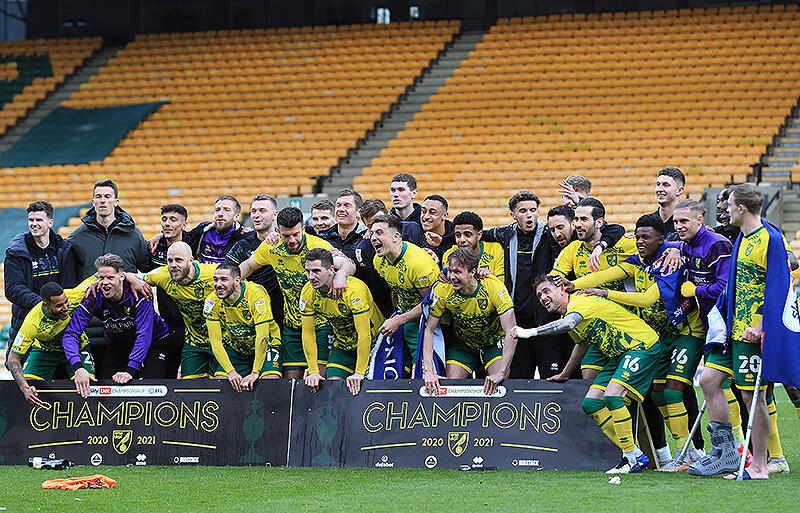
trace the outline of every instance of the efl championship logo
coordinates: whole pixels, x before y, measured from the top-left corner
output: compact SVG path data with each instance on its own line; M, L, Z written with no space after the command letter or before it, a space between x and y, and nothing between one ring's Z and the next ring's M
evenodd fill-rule
M448 448L451 454L456 457L460 457L467 449L469 440L469 432L448 432Z
M113 447L116 452L121 455L126 453L130 447L132 442L133 430L114 430L112 434L112 441Z

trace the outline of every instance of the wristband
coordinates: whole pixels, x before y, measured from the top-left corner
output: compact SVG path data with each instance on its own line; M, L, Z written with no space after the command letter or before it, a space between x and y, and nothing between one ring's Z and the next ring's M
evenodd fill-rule
M518 338L530 338L538 336L538 328L523 328L517 327L517 332Z

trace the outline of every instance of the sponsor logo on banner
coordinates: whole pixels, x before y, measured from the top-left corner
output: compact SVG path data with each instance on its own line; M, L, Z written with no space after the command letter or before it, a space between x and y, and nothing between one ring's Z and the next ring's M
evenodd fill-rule
M199 464L199 457L195 456L175 456L172 461L177 464Z
M385 455L382 455L380 461L376 462L375 465L376 468L394 468L394 463L390 461L388 455L383 454Z
M498 386L495 392L490 396L485 394L484 391L483 385L455 385L453 386L440 386L440 393L434 397L504 397L508 390L503 386ZM422 397L433 397L427 393L425 386L424 385L419 387L419 395Z
M166 386L162 385L135 385L113 386L90 386L89 397L162 397L167 395L168 390Z
M99 453L95 453L91 455L90 462L93 466L98 466L102 464L103 459L101 454Z
M448 448L451 454L456 457L460 457L466 450L469 444L469 432L448 432Z
M540 467L540 459L515 459L511 462L513 467Z
M146 462L147 456L144 454L139 454L136 456L136 460L135 465L140 466L148 465L147 464L147 460Z
M431 455L427 456L424 462L426 468L431 469L435 468L436 467L438 463L438 459L434 455Z
M132 443L133 437L133 430L113 430L112 435L112 444L114 449L117 453L121 455L126 453L130 447Z

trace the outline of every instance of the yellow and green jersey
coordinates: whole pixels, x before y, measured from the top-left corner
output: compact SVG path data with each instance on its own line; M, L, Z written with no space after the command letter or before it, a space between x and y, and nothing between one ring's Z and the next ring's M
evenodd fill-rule
M266 346L280 346L280 331L272 315L269 296L263 286L252 282L241 281L242 290L238 298L222 300L214 292L206 298L203 309L203 314L208 323L218 323L221 330L222 343L240 353L247 355L254 355L258 344L265 343ZM269 329L263 332L265 340L257 340L257 330L260 325L265 325ZM209 325L209 335L213 330Z
M757 326L762 319L765 292L766 276L767 251L769 240L769 235L766 227L762 226L756 230L742 237L736 259L736 274L734 316L731 332L731 338L736 340L743 341L742 335L747 328ZM784 237L783 242L787 251L792 251Z
M182 316L186 327L186 342L193 346L204 349L209 349L210 345L207 327L203 313L203 307L206 297L213 293L213 276L218 264L209 264L194 262L195 276L189 283L183 284L172 280L167 266L160 267L148 273L143 276L144 281L160 288L175 301L176 305Z
M505 334L500 322L500 316L509 310L513 308L512 300L502 281L494 276L479 281L476 290L469 296L465 296L454 290L452 284L439 282L434 286L430 314L440 319L448 311L451 315L451 324L459 341L473 348L479 349L496 344L504 339Z
M385 320L380 310L375 305L370 291L364 282L354 277L348 276L345 290L340 297L335 299L322 291L314 289L310 283L306 283L302 290L299 306L303 317L322 317L331 324L334 336L333 345L343 350L349 351L356 350L358 346L358 333L356 327L356 317L365 316L369 319L370 348L377 338L379 329Z
M478 268L487 268L493 275L498 277L502 281L504 278L504 252L502 246L498 243L487 242L479 241L478 246ZM459 247L455 245L444 253L442 260L442 266L446 268L449 255Z
M574 312L580 314L583 319L569 334L576 343L587 343L598 348L605 355L612 358L618 357L630 350L641 350L650 348L658 341L659 335L639 317L633 314L617 303L601 297L571 294L566 314Z
M299 307L300 294L307 280L304 264L305 257L309 250L319 248L330 250L334 249L330 243L318 237L304 234L302 243L298 253L290 253L283 243L273 245L263 241L252 255L258 265L272 265L283 293L284 301L284 324L299 331L302 327L301 314ZM317 321L318 327L326 323L321 317Z
M639 315L646 323L658 333L689 335L701 338L705 336L699 308L695 308L686 315L686 322L680 326L676 326L671 322L659 292L659 299L649 306L638 306ZM656 280L642 267L631 263L623 262L618 265L628 277L633 278L637 292L646 293L651 287L656 286ZM609 299L616 299L610 291Z
M13 342L11 350L17 354L24 355L28 353L32 347L47 351L63 353L62 338L73 313L78 307L84 297L89 286L98 279L93 275L87 278L76 287L71 289L64 289L69 302L67 319L51 318L45 310L42 301L33 307L26 316ZM81 349L89 343L87 336L82 332L80 342Z
M423 299L418 289L432 286L436 282L440 270L433 258L423 249L409 242L403 242L403 249L395 261L391 262L386 257L375 255L373 261L375 269L384 279L397 297L398 303L398 309L402 312L406 312L414 308Z
M592 272L589 266L589 259L593 250L587 248L582 241L573 241L564 248L559 255L554 265L552 272L567 277L572 271L577 279ZM604 249L600 256L600 271L614 267L629 257L637 253L637 249L633 238L622 237L615 246ZM625 287L622 280L615 280L602 285L603 289L624 291Z

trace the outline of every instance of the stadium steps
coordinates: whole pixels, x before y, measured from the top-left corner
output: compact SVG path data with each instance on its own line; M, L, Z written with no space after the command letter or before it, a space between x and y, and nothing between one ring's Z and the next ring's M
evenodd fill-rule
M121 47L101 48L93 54L76 73L69 77L42 101L24 118L15 126L8 131L5 136L0 139L0 152L5 152L26 133L47 115L60 106L62 102L69 99L71 94L76 91L103 67L118 53Z
M761 160L761 181L771 183L788 185L794 182L800 182L800 166L798 162L800 158L800 99L797 104L793 107L790 116L787 116L786 121L780 129L778 136L774 137Z
M800 252L800 189L782 190L781 197L781 207L782 211L781 224L781 229L786 235L786 237L795 253Z
M368 132L367 136L359 142L357 147L349 151L347 159L343 159L339 166L332 171L331 176L322 179L322 192L333 196L343 188L352 186L353 178L361 173L371 162L389 143L422 108L469 55L487 32L483 31L470 31L456 35L437 59L416 78L413 85L388 112L383 115L381 121L377 123L375 130Z

